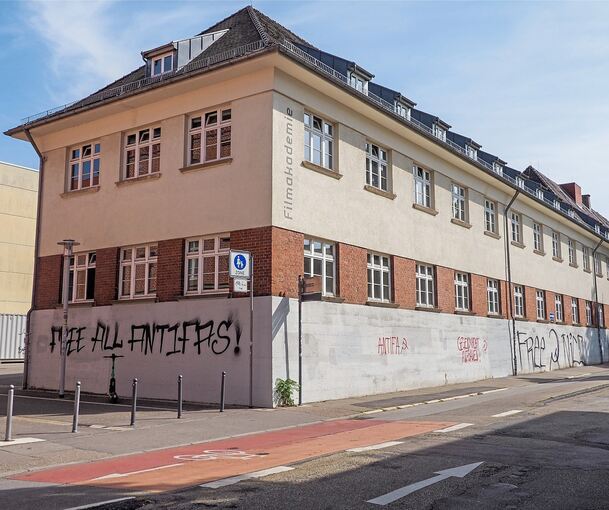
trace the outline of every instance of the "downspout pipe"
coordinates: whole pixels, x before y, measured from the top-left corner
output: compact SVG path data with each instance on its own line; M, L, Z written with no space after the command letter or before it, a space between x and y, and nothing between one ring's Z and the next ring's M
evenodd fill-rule
M517 190L505 208L504 213L504 225L505 247L505 261L508 285L508 294L507 298L509 305L509 313L512 323L512 333L511 350L513 358L512 359L512 372L515 377L518 373L516 350L516 326L513 307L514 308L511 270L510 247L510 237L508 227L508 213L517 197L520 193L520 190Z
M24 129L25 135L39 157L39 166L38 189L36 216L35 243L34 258L31 306L26 316L26 333L24 345L25 349L24 358L24 374L22 384L23 389L27 389L29 380L30 352L30 341L32 332L31 319L31 315L35 306L35 298L38 288L39 251L40 231L41 222L40 219L43 189L44 157L38 147L31 134L29 128Z
M597 336L599 345L600 363L603 364L603 355L601 337L599 314L598 289L597 281L596 260L596 254L601 245L603 244L604 240L600 239L592 254L593 272L592 270L593 276L595 299L596 324L597 332Z

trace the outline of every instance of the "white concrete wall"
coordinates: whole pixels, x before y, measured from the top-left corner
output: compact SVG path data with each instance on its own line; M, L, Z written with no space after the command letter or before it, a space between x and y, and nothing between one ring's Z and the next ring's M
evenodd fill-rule
M78 330L73 330L67 362L66 388L72 390L77 380L81 380L83 392L107 393L111 369L111 360L103 357L114 353L125 357L116 359L117 393L125 397L131 394L131 382L134 377L139 378L138 396L165 399L175 399L177 394L177 376L182 373L184 380L184 399L188 401L207 402L219 402L221 371L227 371L226 403L248 405L249 399L249 298L231 299L220 298L163 303L138 303L92 308L77 307L70 309L69 327L74 328L86 328L81 331L81 342L77 342ZM33 330L30 354L31 360L29 381L33 388L58 389L60 364L59 341L62 322L62 309L33 312ZM255 300L254 374L253 397L255 406L272 406L270 334L270 298L262 297ZM132 338L141 339L145 329L131 326L144 326L153 331L155 325L178 326L177 335L165 329L162 348L158 327L151 349L147 349L142 342L129 342ZM184 335L184 322L197 320L202 326L213 320L213 336L206 342L211 326L200 329L200 353L196 345L197 335L194 325L187 327ZM58 327L55 335L56 345L51 353L52 327ZM122 347L112 348L118 326L117 343L122 343ZM99 323L107 326L107 337ZM102 342L93 341L104 338Z
M323 302L303 303L303 400L307 402L389 392L508 376L512 373L511 336L511 323L505 320ZM518 322L517 327L516 353L520 374L600 362L596 329ZM296 300L273 297L273 380L289 377L298 380L298 304ZM606 338L602 338L606 349Z

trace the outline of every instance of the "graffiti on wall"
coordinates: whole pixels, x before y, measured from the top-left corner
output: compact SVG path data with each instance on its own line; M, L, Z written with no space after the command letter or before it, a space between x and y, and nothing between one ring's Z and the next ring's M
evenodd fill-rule
M462 363L480 362L483 353L487 352L488 344L486 338L458 336L457 341L457 349L460 354Z
M547 335L532 335L525 331L516 331L516 347L521 367L533 369L556 369L583 365L584 339L582 335L567 332L562 334L554 328L550 328Z
M382 336L378 337L377 346L377 353L380 355L399 355L406 354L408 350L408 343L407 338L403 337L401 338L397 336Z
M118 323L111 325L98 321L94 329L86 326L70 327L67 336L66 347L68 356L86 349L93 352L129 350L131 352L138 352L146 356L154 354L168 356L179 354L188 355L195 353L201 355L207 352L217 355L225 354L232 345L234 354L240 353L241 328L238 321L231 316L220 321L209 320L204 322L198 319L165 324L149 323L122 325ZM51 326L50 348L52 352L62 344L62 326Z

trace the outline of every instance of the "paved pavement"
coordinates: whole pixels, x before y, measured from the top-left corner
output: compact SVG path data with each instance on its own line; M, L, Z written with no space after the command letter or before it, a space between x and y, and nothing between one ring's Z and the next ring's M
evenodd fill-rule
M374 508L384 503L399 508L609 508L609 367L584 367L524 377L487 380L479 383L315 404L300 408L269 410L229 409L224 413L191 405L182 420L176 420L172 402L150 402L139 412L135 430L128 427L129 407L116 407L86 396L80 433L70 434L72 402L37 393L20 394L15 403L15 438L35 437L46 441L0 447L0 508L27 508L63 509L121 498L134 498L110 504L107 508ZM20 376L0 364L0 401L3 405L6 384Z

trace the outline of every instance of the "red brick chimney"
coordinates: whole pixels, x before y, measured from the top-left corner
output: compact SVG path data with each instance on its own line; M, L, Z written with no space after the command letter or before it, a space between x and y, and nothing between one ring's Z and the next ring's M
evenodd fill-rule
M582 195L582 201L583 205L587 207L589 209L591 209L590 196L589 194L585 194L587 195Z
M560 184L560 186L578 205L582 205L583 199L581 191L581 187L575 182ZM589 195L584 195L588 197L588 203L589 201Z

